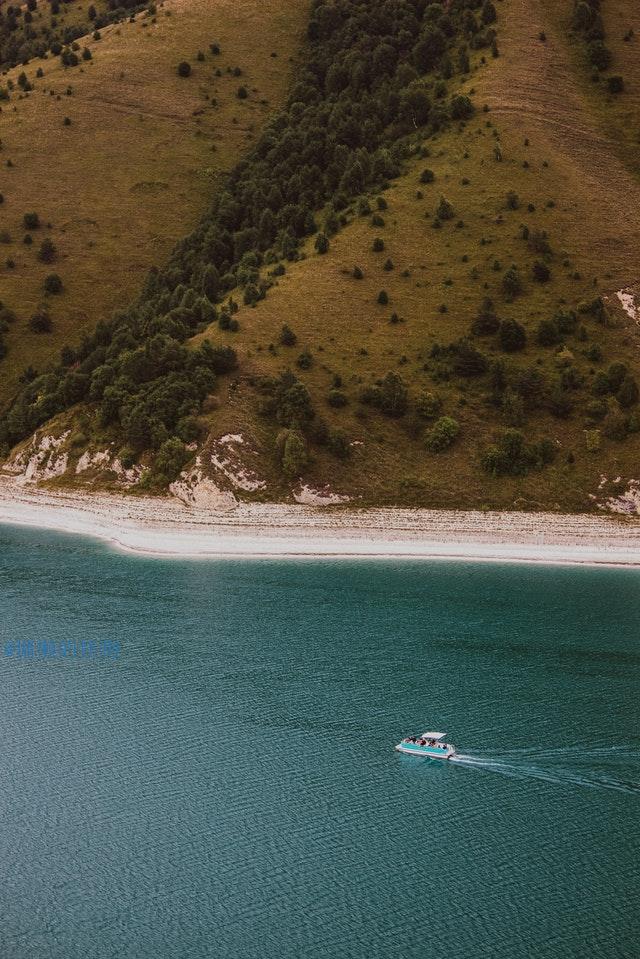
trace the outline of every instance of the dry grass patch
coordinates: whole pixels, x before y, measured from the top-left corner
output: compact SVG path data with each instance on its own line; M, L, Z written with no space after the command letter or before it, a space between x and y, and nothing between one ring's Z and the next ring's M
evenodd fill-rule
M0 190L5 198L0 210L0 228L12 241L0 245L0 299L20 317L6 338L9 352L3 363L0 398L7 399L15 387L17 375L29 364L42 369L63 344L77 342L80 334L130 302L140 289L148 268L163 261L175 243L197 223L218 183L254 141L267 117L284 99L291 70L291 60L300 44L306 17L306 3L299 0L216 0L166 0L154 18L142 17L103 29L101 41L88 40L94 59L66 70L58 58L32 62L24 69L35 88L27 97L14 94L0 115ZM52 335L27 333L27 320L44 300L43 279L54 270L63 278L64 293L47 298L54 324ZM44 236L51 238L58 252L52 265L40 263L36 253ZM32 233L33 245L24 245L23 215L36 211L43 225ZM191 77L182 80L175 70L182 59L192 63ZM241 101L236 95L240 82L249 89L249 98ZM221 55L211 55L209 44L219 43ZM226 69L241 68L240 79ZM200 50L206 55L202 63L196 57ZM41 65L44 78L34 76Z

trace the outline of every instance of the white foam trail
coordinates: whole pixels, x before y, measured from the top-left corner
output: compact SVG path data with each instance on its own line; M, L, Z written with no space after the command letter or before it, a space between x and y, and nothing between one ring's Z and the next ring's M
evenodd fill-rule
M575 786L597 789L606 789L629 794L640 794L640 783L615 778L607 775L586 771L582 772L555 767L547 768L525 762L520 763L515 760L516 751L512 751L507 760L498 757L457 754L450 761L469 767L481 769L508 777L519 779L535 779L553 784ZM562 750L540 751L535 758L569 758L573 756L586 759L600 758L600 750L579 751L578 747L567 747L572 751L568 754ZM630 750L625 754L617 754L615 759L630 758L638 759L638 753ZM528 750L519 754L528 757L535 754Z

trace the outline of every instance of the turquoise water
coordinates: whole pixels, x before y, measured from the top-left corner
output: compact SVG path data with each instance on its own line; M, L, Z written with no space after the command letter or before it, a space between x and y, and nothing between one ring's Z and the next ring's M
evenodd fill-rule
M212 957L416 957L470 959L484 957L637 957L640 928L637 900L640 889L640 574L632 571L442 563L322 562L173 562L125 556L90 540L0 527L2 610L0 745L0 956L4 959L78 959ZM406 733L441 727L467 758L455 764L400 757L392 747ZM96 644L88 655L19 658L9 643L43 639ZM118 659L100 653L108 641L120 642Z

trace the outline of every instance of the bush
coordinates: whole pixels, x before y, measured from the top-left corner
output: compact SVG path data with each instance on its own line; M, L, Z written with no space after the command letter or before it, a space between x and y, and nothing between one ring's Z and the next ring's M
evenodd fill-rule
M549 440L543 440L537 444L527 444L523 433L516 429L509 429L501 432L496 443L488 448L481 457L481 462L484 469L495 476L505 475L518 476L524 476L533 468L539 469L553 460L555 453L555 448Z
M506 202L508 209L517 210L520 206L520 200L517 193L513 191L507 192Z
M441 221L451 220L455 215L455 210L451 203L443 196L441 196L436 212L437 219Z
M158 451L153 466L153 473L157 475L160 480L160 485L166 485L167 482L172 482L177 478L186 462L189 458L189 454L185 447L184 443L176 437L172 437L163 442Z
M178 65L177 70L177 75L183 78L188 78L191 74L192 70L191 65L186 61L181 61Z
M493 303L490 298L485 298L477 315L472 322L471 327L471 334L478 336L482 336L495 334L498 330L500 326L500 321L493 309Z
M327 399L329 405L334 408L341 408L347 405L348 400L346 394L340 390L335 388L330 390Z
M29 328L31 331L39 334L51 332L52 328L52 321L50 315L44 308L41 308L32 315L29 321Z
M276 440L277 449L280 454L282 469L286 476L292 478L300 475L307 464L308 460L307 447L303 435L296 430L289 429L281 431Z
M499 337L501 348L506 352L516 352L524 349L526 345L526 332L523 326L513 319L501 321L499 329Z
M237 98L243 100L248 98L248 91L246 87L241 85L237 91Z
M609 385L609 391L612 393L616 393L621 387L628 374L628 370L625 364L617 362L610 365L607 373L607 377Z
M338 458L344 460L350 456L351 452L350 443L347 435L342 430L333 430L328 434L327 444L331 453Z
M600 71L606 70L610 65L612 56L609 50L600 39L595 39L587 45L587 54L591 64Z
M538 326L536 334L536 341L543 346L553 346L558 344L562 339L558 326L554 320L541 320Z
M512 265L505 273L502 279L502 289L507 300L511 301L522 292L522 282L518 271L516 267Z
M297 335L293 331L287 324L283 324L279 339L280 343L285 346L294 346L297 342Z
M389 298L387 293L385 290L381 290L378 295L377 300L378 305L387 305L389 302Z
M330 247L329 239L326 234L321 232L317 236L314 244L316 252L322 255L327 253Z
M46 263L50 263L55 259L56 253L56 249L51 239L45 238L41 243L38 255L39 260Z
M23 217L23 225L26 230L33 230L39 228L40 224L39 215L34 212L29 213L25 213Z
M427 435L425 441L426 448L431 452L441 452L449 448L455 441L459 434L460 430L458 422L454 419L448 416L444 416L438 419Z
M460 340L451 348L454 354L452 367L455 374L467 378L469 378L481 375L488 369L488 362L485 356L466 340Z
M469 97L462 95L455 95L451 100L449 108L450 115L452 119L467 119L474 115L475 109Z
M405 414L408 407L408 391L401 377L396 372L389 372L382 381L372 387L365 388L360 395L361 402L373 406L381 411L386 415L393 417L399 417Z
M532 267L532 275L535 282L544 283L548 282L551 276L550 270L546 264L541 261L535 261Z
M601 447L601 432L599 429L585 430L585 440L587 452L591 453L595 453L599 451Z
M612 411L606 417L603 423L603 432L607 437L616 441L621 442L625 440L628 432L627 425L627 418L621 413Z
M607 89L609 93L614 95L624 92L624 81L622 76L616 75L607 78Z
M628 373L624 378L616 394L616 398L620 406L625 409L637 404L640 394L637 383L634 377Z
M380 252L384 251L385 247L384 241L382 238L376 237L373 242L372 248L374 252Z
M420 175L420 183L424 184L428 184L433 183L435 179L434 171L428 168L425 168Z
M53 273L48 275L45 279L44 284L44 289L47 294L59 294L63 288L62 278L57 274Z
M436 394L425 390L418 398L416 402L416 411L419 416L425 419L433 419L441 410L442 406L442 402Z

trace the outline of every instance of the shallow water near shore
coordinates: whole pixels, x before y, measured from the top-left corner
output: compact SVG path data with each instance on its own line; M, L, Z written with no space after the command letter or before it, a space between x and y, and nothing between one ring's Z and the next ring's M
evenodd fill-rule
M636 957L640 879L640 571L417 561L168 561L121 554L91 540L5 526L0 531L0 585L2 599L0 857L0 955L13 959L106 959L110 957L398 957ZM461 753L455 762L437 763L399 755L392 748L403 735L441 727Z

